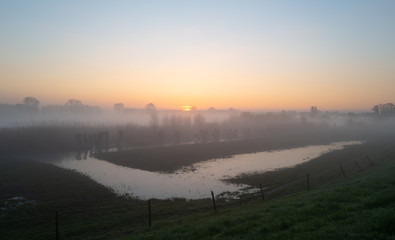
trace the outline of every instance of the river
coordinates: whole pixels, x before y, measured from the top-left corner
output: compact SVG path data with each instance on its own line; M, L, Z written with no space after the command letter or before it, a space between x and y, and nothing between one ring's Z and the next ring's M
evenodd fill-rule
M342 149L348 145L362 144L358 141L349 141L347 142L337 142L326 145L317 145L288 149L235 155L229 158L214 159L198 163L184 168L170 174L154 172L120 166L88 156L85 160L77 160L74 153L72 153L51 159L51 163L62 168L76 171L86 175L95 181L111 189L118 195L126 195L141 199L157 198L155 199L180 198L193 199L206 198L210 197L210 191L214 191L217 194L225 192L237 192L250 187L246 185L228 183L222 180L229 178L233 178L241 174L253 174L259 172L272 171L283 168L292 167L318 157L331 151Z

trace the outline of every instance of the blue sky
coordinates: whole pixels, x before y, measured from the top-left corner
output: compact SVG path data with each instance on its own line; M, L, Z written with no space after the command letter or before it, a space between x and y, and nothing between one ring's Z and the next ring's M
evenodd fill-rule
M0 74L0 102L15 102L27 95L34 95L44 103L61 103L72 97L81 99L88 103L109 106L120 101L132 106L140 106L147 102L154 101L165 107L188 105L250 108L299 109L308 108L310 103L330 109L341 108L366 108L381 102L394 101L391 89L395 88L394 70L395 62L395 1L359 1L1 1L0 6L0 65L3 70ZM80 89L89 88L89 93ZM333 94L339 95L335 100Z

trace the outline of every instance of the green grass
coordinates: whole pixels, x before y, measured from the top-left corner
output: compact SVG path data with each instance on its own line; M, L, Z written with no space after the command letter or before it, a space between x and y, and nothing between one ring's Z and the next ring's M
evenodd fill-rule
M147 208L146 201L117 197L114 193L85 176L72 171L61 169L51 165L5 156L0 156L0 239L55 239L55 210L59 211L60 231L61 239L255 239L395 239L395 156L392 142L375 142L359 146L355 146L328 154L307 164L303 164L293 169L284 169L271 176L259 175L241 180L253 183L264 183L285 183L300 176L304 177L307 170L315 170L316 174L310 172L313 190L308 192L303 181L294 184L277 193L268 196L266 202L261 201L259 195L244 200L241 207L238 201L227 202L221 199L217 200L219 212L213 213L210 199L187 201L181 199L152 201L153 219L153 227L147 227ZM21 196L30 201L20 206L9 207L11 197ZM348 178L343 178L338 167L339 161L343 164ZM376 165L372 168L366 158L367 152ZM359 172L354 164L354 160L358 160L363 170Z
M236 208L223 210L216 213L207 213L198 217L191 216L176 222L162 222L143 233L122 238L127 239L395 239L395 158L389 156L382 165L372 170L335 184L331 184L309 192L304 192L280 198L266 202L257 202Z
M0 156L0 239L55 239L55 211L59 212L60 231L61 239L112 239L137 232L144 231L147 225L147 203L144 201L116 196L113 192L85 176L73 171L63 169L50 165L29 160L4 156ZM188 215L193 215L212 210L210 199L188 201L181 199L174 200L152 200L153 216L153 221L172 220ZM10 201L14 197L22 197L26 200L23 205L17 206L18 201Z
M395 145L387 141L379 141L369 141L361 145L353 145L347 146L342 150L336 150L328 153L304 163L291 168L285 168L280 170L249 175L242 175L228 180L229 182L247 184L253 186L257 186L261 184L268 189L268 191L277 189L284 184L295 182L295 184L288 186L282 191L274 191L272 196L276 197L284 194L306 189L306 176L309 172L310 180L310 184L311 188L315 188L333 182L341 180L344 178L340 169L341 164L347 177L349 177L372 168L371 163L380 163L382 160L392 156L395 157ZM356 161L361 169L357 168ZM301 180L296 183L295 180Z
M362 140L357 136L352 137L343 134L337 130L312 132L307 132L296 134L276 134L275 136L244 139L231 141L213 142L202 144L192 144L176 145L164 147L154 147L133 149L116 152L107 152L94 154L96 158L110 162L118 165L150 171L165 172L173 172L183 167L187 167L195 163L212 159L221 158L227 158L233 155L238 154L277 150L299 147L310 145L325 144L336 141L357 140Z

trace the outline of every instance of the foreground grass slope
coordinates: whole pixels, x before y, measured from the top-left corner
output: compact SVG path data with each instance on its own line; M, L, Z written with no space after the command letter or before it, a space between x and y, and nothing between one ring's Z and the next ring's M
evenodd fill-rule
M123 240L130 239L395 239L395 156L388 156L381 165L368 172L362 173L344 181L322 187L313 191L306 192L261 203L254 203L234 209L223 210L216 213L206 213L205 215L190 217L177 222L161 222L145 233L123 238Z
M153 227L147 227L147 208L146 201L117 197L114 193L85 176L72 171L61 169L47 164L6 156L0 156L0 239L55 239L55 210L59 211L60 239L254 239L395 239L395 153L392 141L386 141L354 146L327 155L295 168L277 171L275 175L264 175L243 179L252 183L276 183L277 179L291 180L299 177L299 171L304 177L306 172L321 172L322 177L312 174L312 186L314 190L307 192L304 180L277 193L267 196L268 201L262 202L258 196L246 203L244 198L240 208L238 200L230 202L217 201L219 212L213 213L210 199L187 201L181 199L152 201L153 219ZM342 163L348 178L342 177L338 165ZM366 159L367 152L376 166L371 167ZM359 162L363 171L358 173L354 160ZM14 201L14 197L23 197L23 201L18 200Z
M126 224L130 223L130 218L123 214L131 203L125 199L118 197L106 188L82 175L72 171L67 171L54 166L23 159L1 156L0 163L0 239L55 239L55 211L59 212L61 225L60 230L60 235L73 239L88 239L94 232L96 237L107 238L125 230ZM103 231L107 227L112 230ZM111 217L105 217L111 214Z
M145 230L147 225L147 202L140 200L120 197L107 188L95 182L88 177L75 172L59 168L51 165L24 159L3 155L0 159L0 240L33 239L55 239L55 211L58 211L59 219L59 231L60 239L114 239ZM175 200L152 200L155 220L172 219L179 219L186 215L191 215L201 212L208 212L212 209L210 199L187 201L183 199Z

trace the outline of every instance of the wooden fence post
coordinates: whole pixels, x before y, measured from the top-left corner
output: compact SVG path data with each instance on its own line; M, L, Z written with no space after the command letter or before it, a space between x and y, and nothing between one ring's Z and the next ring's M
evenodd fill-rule
M55 211L55 228L56 236L56 240L57 240L61 239L59 237L59 220L58 211Z
M151 226L152 225L152 221L151 223L152 220L151 215L151 201L149 198L148 203L148 225Z
M345 178L346 176L344 170L342 167L342 165L340 165L340 168L342 173Z
M213 204L214 211L216 212L217 211L215 199L213 191L211 191L212 200Z
M307 182L307 190L310 191L310 179L309 174L308 172L306 176Z
M264 201L265 200L264 195L263 189L261 184L259 184L261 192L262 200Z
M371 166L373 167L374 165L370 158L368 157L370 156L366 156L366 157L368 160Z

